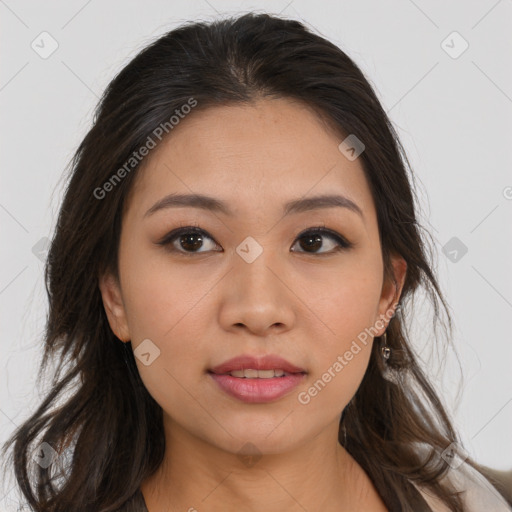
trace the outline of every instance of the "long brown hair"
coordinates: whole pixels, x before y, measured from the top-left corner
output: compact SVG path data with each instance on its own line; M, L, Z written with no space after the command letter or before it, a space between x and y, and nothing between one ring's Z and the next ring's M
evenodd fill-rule
M385 368L376 339L365 378L341 417L339 440L370 477L390 511L430 511L412 482L433 492L454 511L463 511L460 497L441 482L449 466L440 455L452 442L461 443L438 396L415 358L405 323L415 291L423 288L434 307L434 324L446 312L445 330L451 330L450 314L435 277L430 249L418 222L409 162L392 125L364 74L342 50L296 21L252 13L213 22L188 23L163 35L138 54L109 84L97 108L93 125L76 151L45 268L49 309L38 383L51 360L58 362L49 393L34 413L13 434L3 448L13 450L8 463L27 502L36 511L123 511L143 480L154 473L164 458L165 444L161 407L153 400L140 379L130 343L120 343L108 325L98 285L98 277L108 270L117 275L117 259L123 207L140 164L126 164L162 125L172 134L171 117L193 98L196 110L222 105L251 102L257 97L289 97L308 104L340 134L355 134L365 144L365 151L359 156L375 202L386 279L393 279L390 254L400 254L408 264L399 312L392 319L387 330L387 343L393 352ZM60 456L47 468L35 463L29 455L44 442ZM427 447L422 456L416 446Z

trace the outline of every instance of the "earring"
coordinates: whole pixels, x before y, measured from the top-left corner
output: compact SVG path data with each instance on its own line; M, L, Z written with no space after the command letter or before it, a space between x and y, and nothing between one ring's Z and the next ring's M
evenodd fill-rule
M389 359L391 355L391 349L387 344L387 334L386 332L382 335L383 341L382 340L383 347L382 345L381 349L382 357L386 363Z

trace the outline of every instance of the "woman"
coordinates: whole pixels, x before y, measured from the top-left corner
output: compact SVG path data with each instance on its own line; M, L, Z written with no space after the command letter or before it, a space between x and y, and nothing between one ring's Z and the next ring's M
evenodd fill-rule
M54 357L61 363L50 395L8 441L18 483L29 505L38 511L291 510L438 511L511 510L466 456L444 408L412 352L405 324L414 292L423 288L434 303L436 318L446 306L420 236L405 155L394 130L366 78L345 53L298 22L265 15L249 14L212 23L189 23L161 37L132 60L109 85L99 105L94 125L78 148L48 258L46 274L50 306L42 368Z

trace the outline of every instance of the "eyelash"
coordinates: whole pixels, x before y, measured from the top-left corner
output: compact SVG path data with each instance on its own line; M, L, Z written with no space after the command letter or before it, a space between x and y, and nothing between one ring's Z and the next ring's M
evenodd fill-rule
M184 251L173 247L172 243L181 236L190 234L195 235L200 235L208 238L217 243L208 233L197 226L186 226L174 230L167 234L160 240L155 243L164 247L171 252L186 256L195 256L193 255L209 252L207 251ZM321 256L325 256L329 255L352 248L354 244L348 241L336 232L325 228L322 226L315 226L302 231L295 240L299 240L307 235L320 235L329 238L337 243L337 247L327 252L321 253L302 251L292 251L307 254ZM295 246L296 241L293 242Z

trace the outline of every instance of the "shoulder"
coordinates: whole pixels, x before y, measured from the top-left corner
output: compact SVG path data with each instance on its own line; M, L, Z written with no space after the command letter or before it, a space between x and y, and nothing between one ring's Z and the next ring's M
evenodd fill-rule
M494 512L511 512L512 508L508 505L506 501L494 486L478 471L469 464L459 460L450 469L443 479L443 483L447 484L456 491L461 493L461 497L464 504L464 510L468 512L493 511ZM416 486L419 492L434 512L450 512L448 508L437 499L430 491L419 486Z

